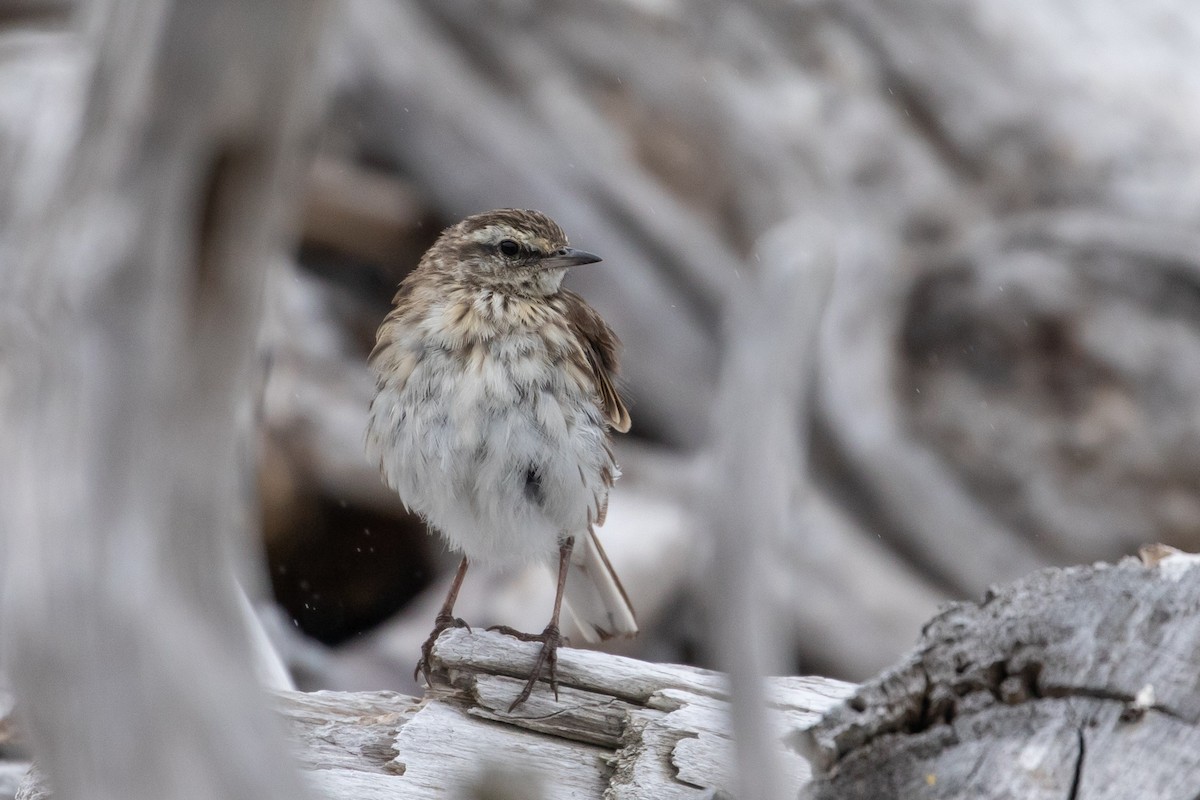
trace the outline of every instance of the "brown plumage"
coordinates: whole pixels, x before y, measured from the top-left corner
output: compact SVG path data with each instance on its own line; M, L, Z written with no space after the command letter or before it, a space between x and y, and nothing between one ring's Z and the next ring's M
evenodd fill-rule
M610 424L616 430L623 433L630 429L631 419L627 409L615 386L615 377L619 370L619 341L603 319L578 295L568 290L562 290L561 295L566 304L565 317L578 338L584 345L585 354L600 400Z
M619 473L612 452L609 430L628 431L631 417L616 387L620 342L602 318L580 296L560 287L567 268L601 260L597 256L570 247L561 228L541 212L504 209L468 218L444 231L400 287L369 360L379 388L371 410L366 446L388 483L465 557L418 667L427 672L432 645L442 629L455 624L452 606L469 561L504 565L534 560L558 564L559 584L551 623L537 639L544 644L537 668L514 706L528 696L545 665L553 686L559 607L564 599L587 639L635 634L637 627L630 604L594 532L606 515L609 491Z

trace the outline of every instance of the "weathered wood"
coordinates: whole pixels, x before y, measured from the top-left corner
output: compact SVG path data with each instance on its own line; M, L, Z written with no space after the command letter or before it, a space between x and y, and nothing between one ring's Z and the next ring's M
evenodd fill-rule
M390 692L278 693L276 704L291 728L297 758L316 793L331 800L413 799L475 796L515 781L521 798L619 800L700 800L731 789L735 776L726 679L719 674L688 667L648 663L592 651L560 650L558 699L543 682L527 702L511 715L505 710L519 692L539 646L494 633L453 630L442 635L434 649L434 686L423 700ZM766 682L773 746L786 769L786 789L792 797L809 774L806 762L788 745L787 731L810 724L853 688L847 684L818 678L778 678ZM22 800L47 797L40 772L34 771L22 786Z
M489 635L454 631L442 636L434 652L453 692L447 698L466 703L470 714L527 729L604 746L615 770L608 782L608 798L706 798L713 791L733 792L734 768L727 679L721 674L693 668L642 662L588 651L564 650L559 659L560 702L541 686L530 701L511 714L505 710L516 696L537 652L537 646ZM790 724L812 723L815 714L850 689L836 680L770 679L766 684L767 722L781 734L774 739L777 758L784 766L792 794L807 776L807 767L794 751L784 747L782 734ZM568 796L549 786L547 797Z
M1149 786L1156 797L1192 797L1197 777L1189 767L1200 711L1192 671L1180 668L1198 646L1195 619L1200 612L1199 558L1148 551L1145 562L1045 572L993 594L982 604L957 605L932 622L925 642L909 663L851 694L852 686L816 679L774 679L768 682L769 718L792 791L801 787L808 773L796 753L807 752L824 770L812 797L1062 797L1076 787L1081 796L1128 797ZM695 668L648 664L589 651L563 650L558 699L544 683L517 713L507 713L539 646L484 632L452 631L443 635L435 648L435 687L424 702L390 693L283 695L283 709L302 744L300 756L318 790L330 797L442 796L443 791L468 792L508 777L526 787L525 797L707 797L729 789L734 777L726 678ZM804 732L821 711L829 712L817 728ZM32 779L23 797L42 797Z
M1128 559L1116 565L1044 571L992 592L982 603L956 604L931 621L918 648L904 663L864 685L799 738L814 764L817 777L804 796L811 798L1014 798L1195 798L1200 776L1195 754L1200 743L1200 694L1196 690L1195 655L1200 649L1200 557L1147 552L1142 560Z
M841 230L840 248L841 265L829 306L820 370L819 414L837 441L840 454L848 462L882 517L875 521L926 570L962 594L979 594L993 581L1015 579L1043 565L1046 557L991 515L960 484L951 468L922 440L914 438L894 394L898 375L903 374L896 343L906 322L906 300L912 287L911 275L888 267L900 246L898 238L856 225Z
M732 722L740 771L732 790L744 800L772 800L787 796L780 761L772 744L775 733L765 721L761 676L787 669L792 646L788 614L779 612L792 600L763 579L791 541L809 532L793 530L795 504L810 492L806 419L824 305L836 266L832 233L813 220L796 220L770 235L760 248L766 262L754 280L756 285L731 307L726 338L730 343L713 415L711 436L714 460L704 517L713 551L707 570L711 580L705 601L714 625L712 640L718 666L730 675L733 706ZM755 413L746 413L746 387L755 387Z
M6 86L28 87L27 105L2 103L4 154L22 156L2 182L0 349L4 352L0 397L0 529L4 533L3 652L28 744L58 798L298 798L306 795L253 673L238 604L235 574L249 559L246 440L254 340L260 315L264 269L280 245L315 108L308 84L323 4L292 0L248 4L223 0L109 0L77 5L71 24L46 35L16 30L0 64Z
M0 763L0 797L4 800L14 800L21 784L31 767L31 763L24 761L5 761Z
M1001 214L1038 207L1085 206L1129 219L1154 220L1192 226L1200 212L1200 189L1194 179L1200 167L1195 140L1200 77L1191 57L1200 43L1200 24L1194 8L1165 3L1129 5L1118 1L1063 0L1050 7L1033 0L1008 3L1002 12L987 0L923 2L918 8L904 0L838 0L838 16L874 55L898 105L908 105L908 116L945 165L956 172L963 189Z

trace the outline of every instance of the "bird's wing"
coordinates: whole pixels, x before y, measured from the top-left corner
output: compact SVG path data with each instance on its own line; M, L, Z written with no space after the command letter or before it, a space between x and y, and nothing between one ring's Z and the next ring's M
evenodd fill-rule
M590 307L581 297L567 290L563 290L567 305L567 318L581 344L606 416L612 428L620 432L627 432L632 424L630 414L616 387L616 377L619 370L619 339L595 310Z
M368 365L374 374L378 388L382 390L386 386L396 391L402 390L420 360L420 347L414 347L413 318L418 313L422 295L429 295L428 283L421 270L414 270L402 281L393 300L394 305L378 329L375 344L368 358Z

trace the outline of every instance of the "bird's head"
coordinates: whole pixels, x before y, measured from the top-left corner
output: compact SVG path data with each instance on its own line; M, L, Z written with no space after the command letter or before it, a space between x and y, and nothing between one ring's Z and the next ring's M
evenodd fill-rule
M483 288L544 297L557 292L568 268L601 261L600 256L570 247L562 229L544 213L531 210L501 209L471 216L445 230L423 258L422 266L463 282L477 284Z

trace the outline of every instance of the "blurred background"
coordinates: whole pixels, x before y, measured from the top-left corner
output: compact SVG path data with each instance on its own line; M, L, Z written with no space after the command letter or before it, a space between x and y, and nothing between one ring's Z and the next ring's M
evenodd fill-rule
M756 617L778 644L770 669L861 680L898 659L939 606L1046 566L1118 559L1151 541L1200 550L1200 6L1174 0L794 0L501 0L339 0L320 18L303 2L219 6L183 2L18 0L0 4L0 290L2 519L27 560L0 554L35 599L56 563L67 591L83 576L111 584L115 620L151 615L159 596L146 593L130 614L127 587L157 569L165 595L187 584L196 608L215 595L188 559L217 557L211 541L243 531L233 435L242 430L258 488L247 527L268 561L256 608L302 688L418 690L411 672L457 561L385 485L362 451L372 383L365 360L398 284L446 225L493 207L539 208L604 261L567 278L619 333L633 429L616 443L622 469L601 538L638 611L642 635L610 647L641 659L719 666L713 632L737 599L712 589L723 564L749 551ZM471 623L542 630L552 603L550 577L540 571L470 574L456 611ZM223 329L231 318L257 335L246 413L189 405L215 384L180 353L222 378L213 396L243 398L243 328ZM48 608L71 620L75 607L36 600L10 617ZM206 294L214 262L232 277ZM260 327L257 267L268 270ZM293 226L283 248L278 233L290 206ZM230 433L198 459L214 430ZM54 528L56 554L37 550ZM94 533L96 556L78 549Z
M937 606L1046 565L1116 559L1151 541L1200 548L1200 70L1200 12L1181 2L924 0L709 1L355 0L338 5L327 54L329 105L304 189L299 249L271 268L261 349L261 529L276 607L263 608L272 632L304 688L405 688L456 559L409 514L361 453L372 382L364 362L396 286L443 227L470 213L509 206L543 209L604 263L575 272L567 282L598 308L624 341L624 377L635 426L617 445L623 471L601 536L638 609L643 635L618 647L641 658L712 665L710 581L715 537L739 541L766 511L778 523L758 568L772 627L785 633L785 669L861 680L899 657ZM470 622L541 629L551 604L550 579L540 573L491 575L472 573L457 611ZM739 430L771 419L773 446ZM746 468L777 483L743 479Z

